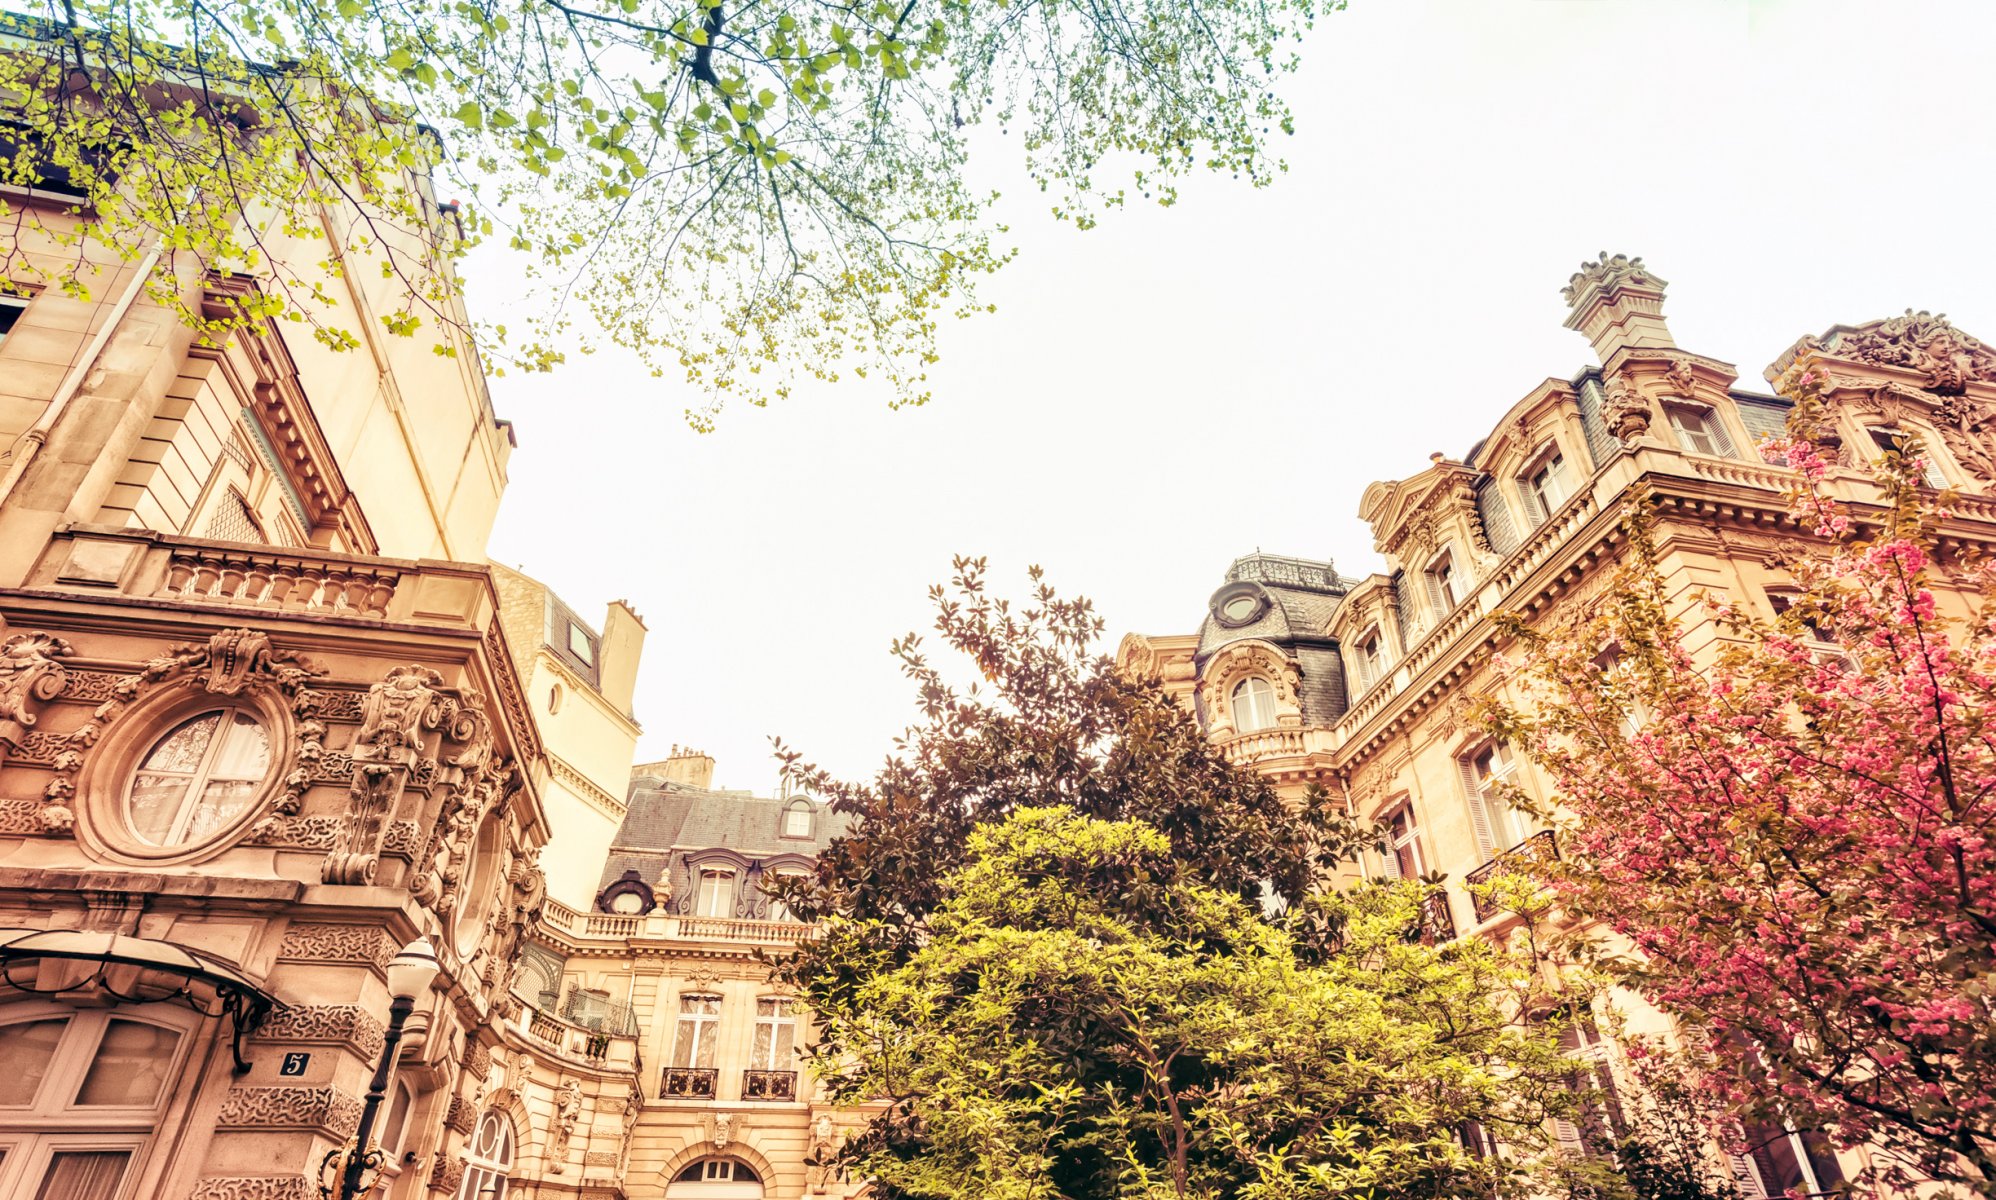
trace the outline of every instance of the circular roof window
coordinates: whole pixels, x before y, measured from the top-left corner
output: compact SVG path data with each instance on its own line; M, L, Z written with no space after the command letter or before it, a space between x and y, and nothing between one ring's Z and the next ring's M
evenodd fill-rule
M1269 602L1262 590L1250 584L1237 584L1224 589L1213 598L1212 611L1215 618L1222 626L1237 628L1253 623L1268 610Z

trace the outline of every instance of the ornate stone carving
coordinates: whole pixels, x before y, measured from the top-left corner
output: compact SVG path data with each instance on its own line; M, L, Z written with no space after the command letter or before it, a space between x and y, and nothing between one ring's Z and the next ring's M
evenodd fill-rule
M309 817L291 816L272 816L258 823L248 841L252 844L294 849L328 851L335 847L343 818L331 816L318 815Z
M1123 674L1127 677L1140 680L1157 678L1158 674L1158 657L1151 642L1141 635L1131 634L1123 640L1119 653L1119 665Z
M462 1063L465 1073L473 1079L482 1080L489 1076L493 1063L493 1054L483 1043L474 1041L466 1050Z
M1602 411L1603 419L1609 430L1625 449L1634 449L1647 434L1655 416L1647 399L1626 377L1617 375L1609 384Z
M344 1045L352 1048L360 1057L371 1063L378 1057L383 1046L385 1033L383 1025L364 1009L354 1005L306 1005L281 1007L267 1019L256 1034L257 1041L279 1043L310 1043Z
M388 824L422 748L423 730L447 720L442 676L428 668L412 665L391 669L384 679L371 686L361 709L361 724L352 746L353 767L345 819L335 845L322 864L321 881L331 884L372 884L377 869Z
M82 703L100 703L113 697L115 688L121 676L102 671L71 671L68 676L68 682L63 694L66 699Z
M809 1149L805 1159L807 1170L807 1187L814 1190L825 1188L836 1181L839 1136L836 1125L828 1114L820 1114L812 1123Z
M333 847L322 864L321 880L329 884L372 885L378 865L382 842L389 815L400 797L406 769L393 764L368 762L356 764L349 790L348 810L336 834Z
M1234 690L1240 682L1252 675L1267 679L1274 687L1278 723L1285 727L1295 727L1301 719L1298 689L1301 683L1301 672L1297 664L1270 644L1256 640L1245 640L1225 645L1207 662L1197 688L1201 709L1207 716L1209 733L1216 738L1230 736L1236 732L1230 700Z
M450 1155L438 1155L430 1177L429 1185L432 1190L452 1194L458 1190L462 1181L464 1165L462 1160Z
M614 1168L618 1165L620 1156L616 1152L602 1151L590 1151L585 1156L585 1167L601 1166Z
M458 1133L468 1135L472 1132L477 1117L473 1104L460 1094L453 1094L450 1099L444 1121L445 1127Z
M1930 389L1940 394L1960 394L1971 381L1996 382L1996 351L1952 326L1943 315L1908 309L1904 315L1871 323L1836 335L1832 346L1826 348L1819 338L1802 339L1806 349L1823 349L1837 357L1914 371L1924 376Z
M441 698L442 678L435 670L415 665L392 668L385 678L371 687L362 705L360 729L355 738L356 744L369 747L372 757L388 757L387 751L404 750L413 761L413 751L420 746L421 732L426 717Z
M556 1111L550 1169L554 1173L563 1173L567 1150L581 1116L583 1100L580 1082L570 1078L556 1091Z
M58 660L73 655L73 648L64 640L44 631L12 635L0 643L0 761L21 747L29 731L36 723L43 706L64 690L68 680L67 671Z
M400 947L382 927L375 925L294 922L287 929L278 954L279 960L325 963L364 964L383 970Z
M708 1114L706 1122L710 1138L717 1149L724 1149L740 1136L742 1123L739 1114L721 1111Z
M1988 407L1963 395L1944 397L1930 413L1932 422L1949 452L1960 465L1986 480L1996 480L1996 414Z
M0 834L19 835L32 835L46 832L42 817L43 805L40 801L24 800L0 800Z
M1640 256L1632 257L1622 254L1609 255L1604 250L1597 260L1584 262L1562 290L1562 297L1569 306L1574 305L1589 286L1596 287L1605 292L1628 283L1663 285L1663 281L1649 272Z
M199 1179L188 1200L319 1200L317 1185L300 1176L258 1176L254 1177L211 1177Z
M217 1127L259 1129L304 1129L316 1131L341 1140L350 1137L357 1128L362 1102L328 1087L235 1087L226 1095L217 1117Z
M360 721L365 694L357 691L341 689L312 690L304 698L308 703L307 711L328 722L348 724Z

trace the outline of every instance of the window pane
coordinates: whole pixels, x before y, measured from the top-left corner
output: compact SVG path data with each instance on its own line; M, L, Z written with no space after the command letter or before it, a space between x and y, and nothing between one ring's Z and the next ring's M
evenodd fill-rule
M111 1020L99 1045L94 1062L78 1094L77 1104L97 1106L146 1107L155 1104L164 1089L167 1073L181 1036L178 1031L137 1021Z
M0 1106L26 1106L33 1103L67 1022L66 1018L51 1019L0 1026Z
M395 1090L393 1102L388 1111L379 1143L392 1159L399 1157L407 1127L413 1094L406 1085L398 1085Z
M86 1152L60 1152L53 1155L36 1195L36 1200L113 1200L130 1154L126 1151L90 1151Z
M246 712L237 711L232 713L209 772L211 779L260 781L267 772L271 756L268 734L257 720Z
M142 765L142 770L191 773L197 769L221 721L221 712L211 712L191 719L170 732L153 750Z

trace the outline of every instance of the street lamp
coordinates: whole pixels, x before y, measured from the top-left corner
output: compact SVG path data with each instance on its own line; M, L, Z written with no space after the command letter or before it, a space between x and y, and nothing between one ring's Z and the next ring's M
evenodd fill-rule
M440 966L434 947L427 938L420 938L404 947L387 965L386 974L391 1000L384 1046L365 1099L353 1141L328 1153L321 1167L321 1196L341 1200L359 1200L373 1189L385 1164L381 1148L369 1146L377 1113L388 1088L404 1026L417 1000L435 978Z

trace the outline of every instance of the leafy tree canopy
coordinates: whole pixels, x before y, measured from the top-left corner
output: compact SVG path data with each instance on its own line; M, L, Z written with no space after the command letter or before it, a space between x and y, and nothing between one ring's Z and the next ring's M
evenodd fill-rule
M1273 86L1295 67L1299 36L1340 0L1033 0L813 3L800 0L453 0L48 0L38 19L12 19L0 87L18 99L12 180L68 176L89 199L84 233L136 256L155 243L170 252L154 288L163 301L176 296L175 264L264 276L270 294L222 315L187 313L211 331L274 319L304 320L330 345L351 346L357 332L331 316L327 279L356 255L398 281L401 303L378 317L395 334L461 321L448 262L474 238L498 235L523 256L540 301L531 329L480 328L482 345L494 361L545 369L571 347L609 343L635 350L656 373L678 369L710 399L687 416L706 427L728 393L763 404L805 377L884 371L900 402L924 402L940 318L977 311L976 283L1011 257L983 193L965 175L972 146L994 127L1022 145L1028 174L1060 218L1085 227L1134 196L1169 204L1188 172L1221 170L1263 186L1283 167L1268 143L1292 123ZM285 268L279 243L325 232L342 253L321 272ZM441 224L425 174L433 169L476 207ZM94 273L81 253L59 282L87 290Z
M910 636L894 646L919 693L923 717L871 782L841 783L790 758L789 769L851 822L820 857L815 878L778 881L774 889L821 933L777 968L821 1023L816 1060L840 1104L877 1105L878 1117L847 1145L847 1165L884 1197L1267 1200L1359 1195L1441 1196L1505 1194L1555 1184L1545 1122L1578 1113L1588 1094L1558 1044L1569 998L1549 995L1545 963L1478 939L1434 947L1418 937L1422 883L1324 890L1375 833L1343 822L1321 794L1290 807L1257 776L1231 767L1155 680L1126 679L1092 649L1102 626L1086 601L1063 599L1035 573L1031 602L1021 607L988 595L982 560L959 560L952 588L934 590L939 634L983 682L959 689ZM1461 1136L1469 1120L1513 1149L1506 1161L1469 1154ZM1569 1172L1596 1184L1616 1182L1594 1169Z
M1518 621L1520 704L1494 710L1492 729L1522 745L1553 777L1567 820L1559 882L1573 906L1623 935L1635 952L1621 965L1635 985L1704 1039L1710 1088L1730 1104L1730 1142L1765 1143L1799 1129L1807 1145L1872 1146L1874 1191L1937 1181L1996 1197L1996 708L1996 577L1986 565L1939 553L1946 501L1922 490L1918 462L1888 457L1874 504L1837 501L1832 459L1813 440L1822 413L1818 379L1802 375L1785 454L1799 473L1793 511L1801 531L1786 564L1798 591L1772 622L1736 597L1710 596L1705 614L1724 635L1713 654L1695 657L1682 642L1682 614L1657 563L1651 522L1638 507L1625 523L1633 553L1599 619L1545 634Z

